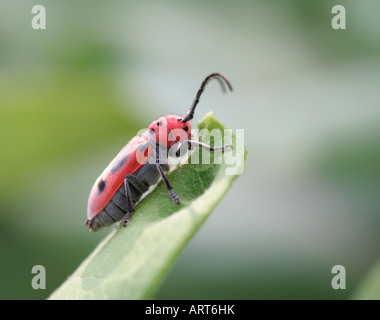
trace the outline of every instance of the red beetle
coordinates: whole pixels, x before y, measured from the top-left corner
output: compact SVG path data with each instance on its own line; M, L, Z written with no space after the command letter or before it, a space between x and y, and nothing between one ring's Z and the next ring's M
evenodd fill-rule
M192 118L200 97L208 81L216 77L221 83L224 90L223 80L232 92L232 87L226 77L218 73L213 73L206 77L197 93L194 102L185 116L173 115L162 117L152 122L143 134L135 137L126 145L105 169L95 182L89 196L86 225L90 231L96 231L103 227L110 225L124 218L123 225L126 226L130 221L132 212L144 193L148 191L149 187L156 184L161 176L169 192L169 196L175 204L179 204L180 200L175 193L165 173L169 170L167 156L171 147L178 144L176 155L179 156L181 144L188 144L188 148L199 147L212 151L225 149L233 146L229 145L213 147L191 139L191 126L189 122Z

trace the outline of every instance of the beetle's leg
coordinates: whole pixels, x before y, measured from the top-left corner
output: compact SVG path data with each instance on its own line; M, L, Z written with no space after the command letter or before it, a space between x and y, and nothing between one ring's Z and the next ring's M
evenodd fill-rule
M171 185L163 170L158 162L158 160L156 160L156 166L160 174L162 179L164 182L169 192L169 195L174 203L179 204L180 202L180 201L177 195L175 194Z
M187 148L188 150L192 150L191 145L191 143L187 142L190 140L186 140L182 142L177 144L178 146L177 151L176 149L175 155L176 157L180 157L182 153L181 151L184 145L187 144L188 144Z
M215 146L213 147L195 140L184 140L178 148L176 152L176 156L179 157L180 155L181 146L186 143L188 144L188 149L191 150L196 147L198 147L202 148L211 152L228 149L228 148L232 148L232 145Z
M159 157L159 147L157 144L156 153L156 166L161 176L161 177L165 184L169 192L169 195L172 200L175 204L179 204L180 202L180 201L178 197L173 190L173 189L160 164Z
M232 148L234 146L230 145L215 146L213 147L195 140L188 140L189 145L192 146L189 148L198 147L202 148L211 152L228 149L228 148Z
M134 211L134 204L132 198L132 194L129 185L129 176L128 174L125 178L124 183L126 197L127 207L127 212L125 216L123 222L123 224L124 228L127 224L129 224L132 212Z
M127 212L124 218L123 223L124 228L130 221L132 213L134 210L135 205L133 201L132 193L130 187L131 184L136 190L142 194L146 192L148 190L148 186L141 181L138 177L137 177L133 175L129 174L125 176L124 184L125 192L127 205L126 208L127 208Z

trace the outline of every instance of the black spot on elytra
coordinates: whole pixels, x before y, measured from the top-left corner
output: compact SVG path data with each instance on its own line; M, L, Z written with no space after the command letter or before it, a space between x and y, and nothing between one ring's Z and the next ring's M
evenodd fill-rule
M99 194L103 192L106 186L107 181L102 179L98 182L98 186L97 184Z
M111 170L112 175L113 174L117 172L126 162L128 158L128 156L123 157L116 165L115 164Z
M157 126L161 126L162 124L161 120L160 122L157 122Z
M184 126L183 129L186 133L188 130L188 126Z

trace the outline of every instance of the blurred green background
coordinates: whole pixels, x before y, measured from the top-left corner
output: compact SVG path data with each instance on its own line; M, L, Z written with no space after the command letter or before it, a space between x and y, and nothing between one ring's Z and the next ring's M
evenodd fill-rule
M380 224L380 18L380 1L323 1L304 0L274 1L93 1L0 0L0 299L44 299L62 283L111 229L92 234L85 227L87 197L94 181L111 159L136 132L161 115L186 112L203 78L211 72L221 72L228 76L235 89L232 94L222 94L217 83L210 84L198 108L194 123L211 109L227 127L245 129L245 142L249 151L245 171L215 211L179 257L157 294L157 299L226 299L285 298L342 299L350 297L379 256ZM47 30L32 30L31 10L34 4L44 5L47 13ZM347 30L333 30L331 9L334 4L344 5L347 12ZM45 266L47 274L47 290L33 290L31 268L38 264ZM333 290L331 268L338 264L345 266L347 274L347 290Z

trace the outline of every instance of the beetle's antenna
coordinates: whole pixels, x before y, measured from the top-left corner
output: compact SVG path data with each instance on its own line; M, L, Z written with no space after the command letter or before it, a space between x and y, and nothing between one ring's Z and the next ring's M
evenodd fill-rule
M193 118L195 109L203 92L205 87L210 80L214 78L218 79L221 84L223 92L225 91L224 83L226 83L230 91L233 91L232 87L230 83L226 77L219 73L213 73L206 77L202 83L200 88L197 93L194 101L188 112L187 112L182 121L182 122L186 122L192 120Z

